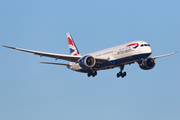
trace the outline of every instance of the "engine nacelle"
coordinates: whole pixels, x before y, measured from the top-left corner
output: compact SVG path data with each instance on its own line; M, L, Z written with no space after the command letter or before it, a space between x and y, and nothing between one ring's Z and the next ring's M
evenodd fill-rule
M85 56L83 56L79 62L79 65L83 68L89 68L94 66L96 62L96 59L95 61L94 57L87 55Z
M140 68L144 70L150 70L150 69L154 68L155 64L155 60L152 58L148 58L144 60L142 60L139 64Z

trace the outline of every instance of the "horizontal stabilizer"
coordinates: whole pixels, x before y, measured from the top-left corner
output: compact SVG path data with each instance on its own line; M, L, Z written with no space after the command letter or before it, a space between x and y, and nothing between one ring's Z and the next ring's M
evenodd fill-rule
M70 66L69 64L57 63L45 62L40 62L38 63L49 64L59 65Z

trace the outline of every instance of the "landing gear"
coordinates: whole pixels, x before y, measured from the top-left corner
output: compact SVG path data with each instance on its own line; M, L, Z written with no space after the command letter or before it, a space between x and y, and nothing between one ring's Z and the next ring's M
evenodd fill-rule
M97 75L97 71L90 71L87 75L89 78L90 76L95 77Z
M119 69L121 69L119 73L117 73L117 76L119 79L120 75L123 79L126 75L126 72L122 72L124 68L124 65L123 65L119 67L121 68Z
M118 79L120 76L123 78L126 76L126 72L122 72L124 73L120 72L118 73L117 74Z

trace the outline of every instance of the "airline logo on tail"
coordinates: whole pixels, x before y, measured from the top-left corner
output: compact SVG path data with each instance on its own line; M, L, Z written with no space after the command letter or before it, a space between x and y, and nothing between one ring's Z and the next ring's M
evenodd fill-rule
M68 44L69 46L70 54L76 56L80 55L79 54L78 49L77 49L75 44L70 34L68 32L67 34Z
M133 43L126 46L128 47L133 46L134 49L138 47L139 45L139 43Z

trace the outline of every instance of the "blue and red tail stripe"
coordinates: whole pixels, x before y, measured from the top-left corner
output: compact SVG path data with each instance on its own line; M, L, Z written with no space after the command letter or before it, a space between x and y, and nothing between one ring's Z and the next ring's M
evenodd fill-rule
M71 33L67 33L67 38L70 52L71 55L78 56L79 54L78 50L70 34Z
M75 47L75 45L71 38L70 37L66 38L68 39L68 45L71 45Z

